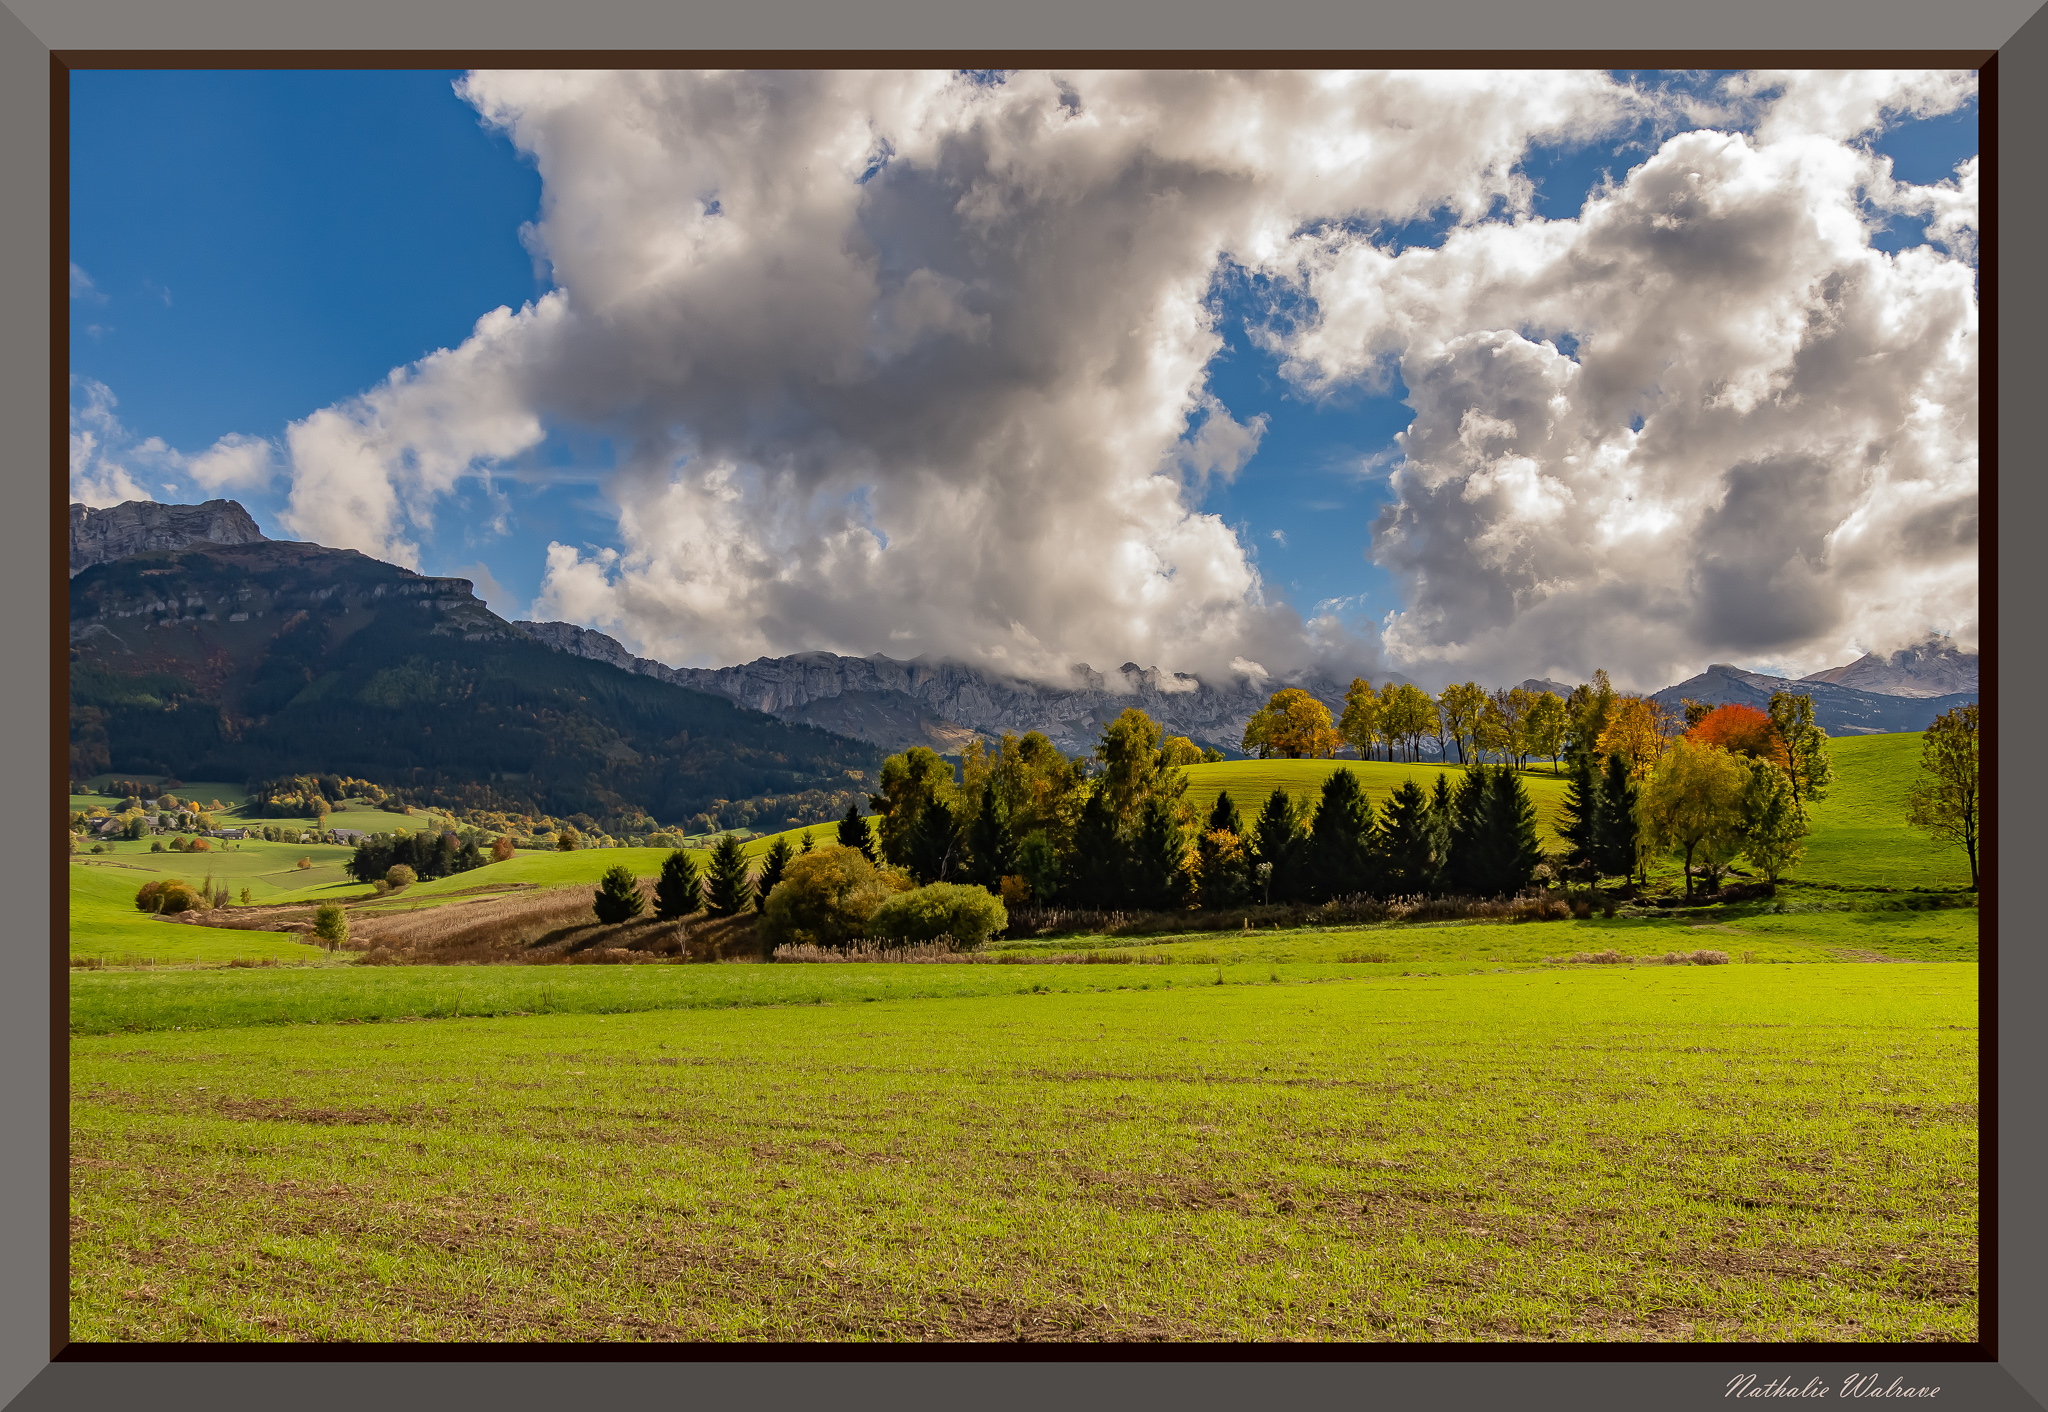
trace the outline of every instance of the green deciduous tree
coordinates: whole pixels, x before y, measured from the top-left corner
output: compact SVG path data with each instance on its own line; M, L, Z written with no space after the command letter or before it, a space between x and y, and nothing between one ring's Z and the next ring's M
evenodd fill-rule
M1828 736L1814 721L1812 697L1804 693L1778 692L1771 697L1767 713L1785 752L1785 762L1796 800L1802 810L1810 809L1813 802L1825 799L1827 790L1834 780L1833 765L1827 748Z
M1061 883L1061 864L1055 847L1045 830L1039 829L1027 834L1017 846L1016 871L1026 884L1031 902L1037 905L1049 905L1058 894Z
M637 881L626 864L617 864L606 870L601 878L594 895L594 910L598 922L609 925L623 923L641 914L646 904Z
M1753 765L1743 798L1743 854L1774 885L1781 873L1796 864L1802 855L1809 826L1795 796L1789 775L1780 765L1766 760Z
M1978 887L1981 820L1979 802L1979 705L1974 703L1952 709L1935 720L1923 734L1922 777L1908 792L1908 822L1914 827L1925 831L1938 841L1962 848L1968 857L1972 888Z
M1743 761L1726 750L1679 739L1659 761L1641 800L1642 822L1656 846L1683 850L1687 900L1694 895L1694 862L1731 858L1741 849L1743 834L1743 798L1750 771Z
M654 889L656 917L666 920L675 920L695 913L703 906L702 885L696 863L685 851L676 848L664 860Z
M956 790L953 766L927 747L918 746L884 760L880 773L878 793L869 800L876 813L880 856L896 866L909 866L914 836L925 826L928 807L935 801L946 807L949 819Z
M1548 690L1533 695L1523 727L1524 739L1529 755L1552 758L1553 773L1557 773L1569 724L1569 716L1562 698Z
M781 882L770 895L761 922L768 944L805 944L836 948L865 937L868 923L886 899L913 886L907 876L892 868L878 868L855 848L828 845L791 861Z

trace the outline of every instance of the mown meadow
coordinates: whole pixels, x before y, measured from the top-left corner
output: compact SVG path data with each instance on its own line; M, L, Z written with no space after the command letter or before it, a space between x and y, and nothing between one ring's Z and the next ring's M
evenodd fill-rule
M71 952L109 965L71 973L72 1337L89 1340L710 1340L1969 1341L1977 1338L1977 916L1966 873L1898 817L1918 738L1835 741L1836 788L1816 810L1808 860L1769 900L1548 922L1442 922L1000 940L956 964L361 965L278 932L166 923L135 911L132 893L167 857L118 853L73 866ZM651 878L661 849L533 853L349 906L357 919L587 888L615 863ZM1190 767L1190 795L1227 786L1243 806L1327 761ZM241 856L255 887L270 844L171 861L184 878ZM1376 803L1419 766L1375 764L1362 773ZM362 893L332 886L272 890L271 903ZM1546 830L1554 807L1539 769L1526 778ZM1716 952L1727 964L1665 963Z

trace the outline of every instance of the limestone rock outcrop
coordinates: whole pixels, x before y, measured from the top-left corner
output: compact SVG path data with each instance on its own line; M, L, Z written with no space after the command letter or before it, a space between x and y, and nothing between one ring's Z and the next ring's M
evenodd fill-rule
M70 504L69 576L74 577L89 567L152 551L182 549L197 544L240 545L267 541L246 509L234 500L216 499L197 505L177 505L135 500L101 510L78 503Z

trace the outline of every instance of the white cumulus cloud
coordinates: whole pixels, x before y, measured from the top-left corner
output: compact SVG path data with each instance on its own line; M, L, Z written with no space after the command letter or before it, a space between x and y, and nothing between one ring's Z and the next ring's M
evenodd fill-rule
M1304 386L1323 389L1399 373L1413 410L1374 554L1404 581L1406 606L1386 621L1385 644L1397 663L1425 678L1582 674L1605 664L1621 679L1654 689L1715 660L1758 661L1808 671L1944 630L1974 648L1977 629L1978 311L1967 236L1975 224L1975 163L1939 187L1894 188L1888 162L1850 140L1892 110L1931 111L1966 90L1948 78L1847 84L1830 75L1812 91L1793 75L1758 129L1766 138L1710 130L1678 134L1571 220L1490 221L1451 233L1440 248L1389 253L1360 238L1298 240L1296 274L1315 302L1314 316L1272 334ZM1885 254L1869 244L1875 208L1931 214L1930 235L1945 243Z

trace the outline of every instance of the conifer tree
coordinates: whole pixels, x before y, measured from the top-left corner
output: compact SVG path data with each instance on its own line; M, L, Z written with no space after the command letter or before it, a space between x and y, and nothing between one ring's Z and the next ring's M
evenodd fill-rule
M1483 823L1486 856L1491 870L1484 889L1488 895L1513 895L1528 887L1543 857L1535 809L1520 776L1504 767L1494 777L1486 793Z
M1268 870L1261 890L1263 902L1289 902L1300 900L1302 893L1301 861L1303 840L1299 814L1286 790L1277 786L1265 803L1253 827L1256 863Z
M1489 766L1475 765L1467 768L1454 790L1449 791L1443 815L1449 837L1441 885L1448 893L1473 896L1481 895L1486 877L1491 871L1481 830L1481 821L1490 778Z
M876 861L875 843L868 821L860 815L858 802L849 805L848 813L838 826L837 841L841 846L857 849L870 864Z
M726 833L713 848L704 887L707 908L713 916L723 917L737 915L753 901L753 889L741 843L735 835Z
M1010 834L1007 815L992 781L983 784L979 810L969 830L968 859L970 880L995 892L999 888L1001 878L1016 871L1014 855L1015 846Z
M1597 833L1593 860L1598 875L1631 878L1636 874L1639 858L1638 787L1631 776L1627 758L1618 752L1608 756L1600 784Z
M1381 889L1389 896L1422 896L1436 890L1439 857L1436 826L1430 799L1412 777L1404 781L1389 800L1380 825ZM1440 788L1444 777L1438 776Z
M1226 790L1218 794L1207 821L1206 832L1226 832L1243 838L1245 831L1241 816Z
M1075 830L1071 891L1080 905L1108 909L1123 906L1127 899L1126 843L1117 826L1115 812L1106 791L1099 788L1090 791Z
M935 795L926 800L913 821L905 842L904 864L921 886L945 880L958 870L961 861L957 821L952 810L943 799Z
M656 917L665 920L673 920L695 913L703 906L702 888L696 864L684 850L676 849L664 860L655 888Z
M754 903L757 910L765 910L768 895L782 879L785 870L796 853L785 837L779 835L772 842L764 858L756 885Z
M1148 795L1127 845L1129 897L1134 906L1162 912L1184 904L1187 888L1182 866L1186 848L1175 804L1160 794Z
M598 922L610 925L626 922L643 911L645 903L637 882L628 866L620 864L609 868L603 875L594 896L594 911Z
M1601 824L1600 807L1600 783L1591 751L1580 749L1573 752L1557 829L1567 846L1567 867L1577 874L1597 871L1594 861Z
M1377 826L1372 807L1352 770L1338 769L1325 779L1318 807L1305 842L1305 881L1308 900L1322 901L1376 889L1375 849Z

